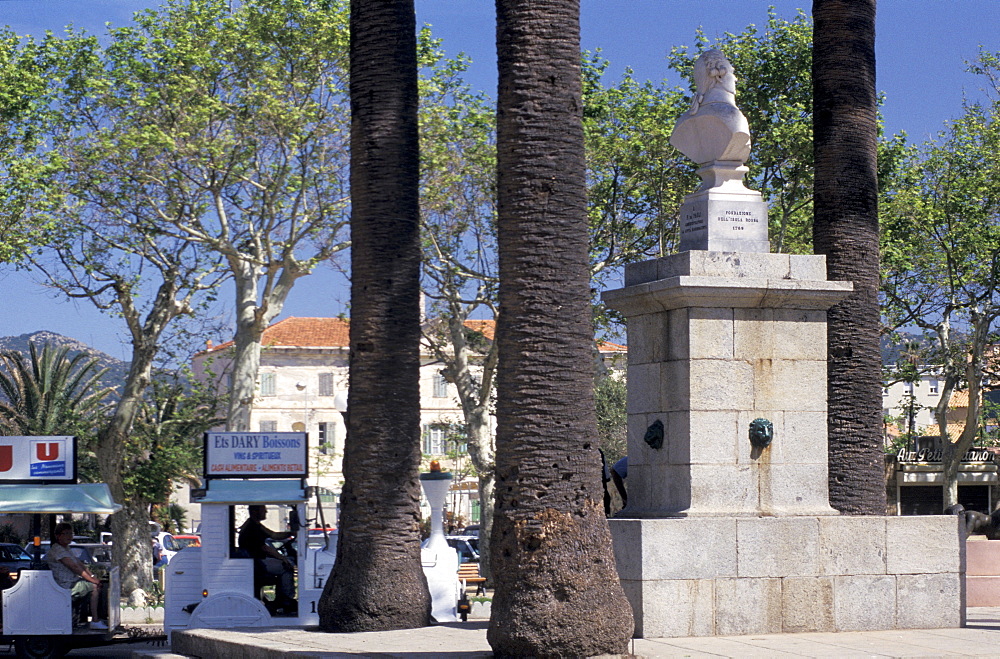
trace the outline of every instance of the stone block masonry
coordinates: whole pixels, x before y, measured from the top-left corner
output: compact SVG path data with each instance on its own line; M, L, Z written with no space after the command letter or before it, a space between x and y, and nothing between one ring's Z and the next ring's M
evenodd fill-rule
M628 317L629 503L624 515L635 517L726 515L834 515L828 503L826 441L826 309L849 293L851 284L826 281L824 256L689 251L626 268L626 289L604 293L606 303ZM755 451L746 440L752 420L766 418L774 428L774 443L764 451ZM640 440L647 428L658 420L665 428L664 448L655 450Z
M713 517L677 519L610 519L620 577L636 617L636 636L643 638L797 632L813 632L960 627L965 619L962 597L964 558L957 550L963 532L956 517L850 517L809 516L780 518ZM909 542L918 535L921 542Z
M959 627L965 618L965 544L958 516L910 517L843 517L828 505L826 390L826 310L850 292L851 283L826 281L824 257L745 252L690 251L626 267L626 288L604 293L606 304L622 312L628 320L628 506L610 521L620 579L634 610L638 636L647 638L795 632L852 631ZM766 419L773 431L770 443L751 442L750 430L756 419ZM658 422L664 427L663 445L645 442L646 430Z

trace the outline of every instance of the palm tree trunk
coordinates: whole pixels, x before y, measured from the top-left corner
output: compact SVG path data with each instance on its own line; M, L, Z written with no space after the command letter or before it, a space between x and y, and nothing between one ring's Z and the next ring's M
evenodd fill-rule
M618 580L607 521L603 513L591 357L593 334L590 304L584 149L582 118L578 0L497 0L498 104L498 239L500 263L500 313L497 335L499 349L496 502L491 551L495 592L488 639L497 656L588 656L625 653L633 628L632 613Z
M419 239L416 26L413 0L351 1L350 89L351 107L352 271L349 392L338 558L319 605L321 627L327 631L371 631L419 627L429 624L431 601L420 560L419 521L420 484L419 363L420 322L419 301L420 248Z
M813 60L815 192L814 244L816 253L826 254L829 279L854 282L854 294L828 311L828 408L830 504L843 513L883 515L886 509L881 431L881 360L879 346L879 235L877 199L877 114L875 76L875 0L813 0L814 56Z

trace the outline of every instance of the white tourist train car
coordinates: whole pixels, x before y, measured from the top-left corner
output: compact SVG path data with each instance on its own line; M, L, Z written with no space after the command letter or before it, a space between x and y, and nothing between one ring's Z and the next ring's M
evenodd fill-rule
M18 656L39 658L61 656L69 649L104 645L116 641L116 633L120 620L120 586L118 568L111 568L102 580L105 593L100 612L107 624L108 630L95 630L86 625L74 625L74 613L70 590L59 586L45 564L40 562L19 570L14 585L2 591L2 635L0 643L13 643ZM35 533L38 537L40 515L61 514L111 514L122 508L112 500L107 484L99 483L73 484L0 484L0 514L33 514L36 518ZM79 605L78 616L90 612L89 596ZM34 559L41 559L40 548Z
M330 534L325 545L310 547L306 511L309 489L306 485L308 440L305 433L227 433L206 433L205 442L205 488L192 491L192 502L201 504L201 547L189 547L174 556L165 570L164 626L167 633L180 629L313 625L318 624L318 601L335 559L336 532ZM295 565L297 612L293 615L272 615L262 589L254 588L254 559L245 557L238 549L238 522L247 506L256 504L276 507L287 512L288 527L295 533L283 549Z
M195 493L192 499L202 505L202 543L200 547L189 547L175 556L167 566L164 612L164 626L167 633L179 629L313 625L318 624L318 601L335 559L335 532L329 535L326 546L308 546L308 525L302 524L296 531L289 554L296 563L298 616L272 616L254 585L254 559L238 556L236 514L239 507L260 504L285 508L291 516L304 521L307 491L301 480L277 480L211 480L203 493Z

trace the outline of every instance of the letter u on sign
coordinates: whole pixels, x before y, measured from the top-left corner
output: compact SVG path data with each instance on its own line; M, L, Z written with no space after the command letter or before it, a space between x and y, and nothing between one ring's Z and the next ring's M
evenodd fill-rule
M49 442L36 444L36 455L38 460L43 461L49 461L57 459L59 456L59 443Z

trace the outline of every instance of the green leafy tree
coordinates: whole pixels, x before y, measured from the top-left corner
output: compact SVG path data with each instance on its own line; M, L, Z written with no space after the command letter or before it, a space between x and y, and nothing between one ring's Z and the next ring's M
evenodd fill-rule
M86 48L57 53L64 71L46 97L61 120L62 131L46 126L52 147L48 162L71 187L72 202L96 208L105 216L126 217L142 206L145 225L132 225L139 236L163 235L221 262L234 283L235 336L228 426L246 431L255 390L262 332L280 312L296 281L348 245L341 237L348 211L346 79L347 3L306 0L250 0L235 5L225 0L167 0L162 7L137 13L134 25L111 29L106 47L89 40ZM60 204L35 202L31 215L35 222L54 221L61 212Z
M0 428L5 435L74 435L83 441L92 436L95 429L100 422L99 417L111 389L100 387L100 379L108 369L98 369L98 360L81 352L69 357L70 347L57 348L47 343L39 350L34 342L29 347L29 358L16 351L0 352L0 391L3 395L0 401Z
M203 465L203 433L224 422L225 399L194 379L185 367L176 372L157 371L144 398L126 445L124 488L130 500L138 500L153 511L162 510L167 523L162 526L169 530L171 519L170 497L177 482L185 482L197 486Z
M44 130L39 130L39 117L50 115L54 110L50 102L50 73L52 60L60 57L60 40L50 35L40 41L18 35L7 28L0 28L0 150L0 263L19 263L34 246L45 242L45 231L56 221L38 222L26 213L36 188L44 186L51 170L43 154L47 135Z
M986 350L996 341L995 324L1000 314L1000 169L995 155L1000 149L1000 113L996 106L969 105L938 139L910 152L898 189L891 194L882 213L882 275L883 315L890 328L918 327L932 339L914 361L931 366L941 376L941 396L934 412L943 452L944 506L957 503L957 476L961 459L977 438L981 425L982 385L989 358ZM962 434L955 442L949 438L948 410L955 389L968 389L969 401Z
M595 379L595 399L599 442L608 465L612 465L627 454L627 420L626 397L627 386L625 379L610 373L600 373Z

